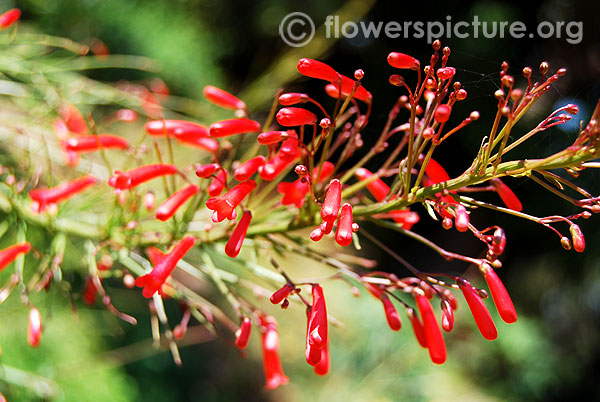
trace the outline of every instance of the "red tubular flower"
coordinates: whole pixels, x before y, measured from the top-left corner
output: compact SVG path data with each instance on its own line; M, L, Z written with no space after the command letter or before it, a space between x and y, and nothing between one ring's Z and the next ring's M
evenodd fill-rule
M126 149L130 146L127 140L118 136L107 134L99 134L99 135L76 137L77 138L71 138L63 142L63 147L66 151L83 153L96 151L101 148L107 148Z
M258 135L257 140L260 144L267 145L274 144L282 141L288 138L292 138L297 139L297 135L292 129L287 131L275 131L265 132Z
M300 155L298 140L293 138L289 138L283 142L277 154L272 158L259 167L259 174L262 179L268 181L272 181L292 165Z
M108 183L110 186L118 190L124 190L133 188L145 182L161 176L175 174L177 171L177 167L173 165L161 164L152 164L139 167L125 172L115 171L115 174L109 178Z
M237 110L242 109L246 109L246 104L241 100L235 96L221 89L210 85L206 85L203 90L203 93L207 100L216 105L226 109Z
M288 108L283 108L278 111L276 118L279 124L286 127L298 126L315 124L317 121L317 116L313 113L307 110L302 108L292 107L286 107Z
M517 314L512 301L504 285L493 269L488 265L482 269L487 284L499 314L506 323L513 323L517 321Z
M256 182L253 180L249 180L239 184L220 197L209 198L206 203L208 208L214 211L212 218L213 222L221 222L226 218L230 220L236 219L235 209L239 204L256 186Z
M306 178L300 178L291 183L289 182L283 182L278 184L277 191L283 195L282 202L281 200L282 205L294 205L299 208L303 206L306 196L309 192L309 185ZM334 166L330 161L325 161L323 164L322 174L319 173L319 168L315 169L313 176L314 181L319 180L320 183L327 179L333 172Z
M96 178L92 176L85 176L69 182L63 183L55 187L46 189L35 189L30 191L29 194L30 198L34 201L33 208L36 212L44 212L48 206L61 202L83 191L97 182Z
M354 98L366 103L372 103L372 94L361 85L354 91L353 98ZM342 96L346 97L350 95L355 84L355 81L348 77L342 75L342 84L341 88ZM335 99L339 98L340 92L339 85L336 83L330 83L325 86L325 92L331 97Z
M259 156L254 157L240 165L234 172L234 176L235 180L242 182L247 180L258 171L259 167L265 163L265 157L261 155L257 155Z
M65 104L59 108L59 113L60 117L67 127L70 132L83 135L88 134L89 130L86 121L81 113L74 105L70 104Z
M309 99L308 95L303 93L286 93L279 96L279 103L284 106L291 106L300 103L306 103Z
M213 138L204 136L199 136L194 134L188 133L180 133L175 135L175 139L179 142L185 145L190 145L195 147L200 148L212 153L217 153L219 145L218 141Z
M28 342L32 347L36 348L39 346L42 334L42 324L41 315L38 309L32 306L29 313L28 338Z
M389 213L393 220L397 223L401 225L404 229L409 230L411 229L413 225L419 222L420 218L418 213L405 209L407 210L398 210L390 211Z
M156 292L161 290L167 279L173 272L178 262L195 244L195 239L191 236L184 236L173 248L158 264L156 264L150 273L137 278L134 284L138 287L143 287L143 296L150 299Z
M18 21L21 15L21 10L17 8L13 8L5 12L0 15L0 28L5 29L9 27L17 21Z
M409 55L397 52L391 52L387 58L388 63L393 67L401 69L407 69L418 70L420 67L420 62L416 59Z
M496 178L489 181L493 186L507 208L514 210L518 212L522 211L523 207L521 202L511 189L499 179Z
M444 168L436 161L432 158L430 158L425 169L425 173L431 181L435 184L443 182L450 180L450 177Z
M274 389L289 382L289 378L284 374L278 352L279 342L279 336L274 318L269 316L270 317L260 317L260 324L262 337L263 366L266 379L266 383L265 387L268 389Z
M212 163L210 164L202 165L196 168L195 173L197 177L202 178L207 178L213 175L220 167L221 166L217 163Z
M306 353L307 362L314 366L320 361L321 355L320 350L326 347L328 343L328 327L326 306L322 287L318 284L314 284L312 287L312 291L313 301L308 320L306 347Z
M261 125L259 122L245 118L237 118L233 119L221 121L211 124L209 129L209 133L211 137L222 137L240 134L244 133L259 132L261 129Z
M315 78L327 81L335 82L339 80L339 75L333 68L326 64L322 62L316 60L305 58L303 58L298 61L297 67L298 71L303 75L308 77Z
M423 328L431 360L437 364L441 364L445 362L446 358L446 349L444 340L441 331L430 302L421 292L417 291L413 293L423 321Z
M342 187L341 182L337 179L333 179L330 183L327 191L326 196L321 209L321 216L324 221L328 222L332 222L337 219L340 207L341 201L341 197Z
M353 232L352 228L353 220L352 206L348 203L344 203L346 204L342 205L339 219L335 238L336 242L341 246L349 246L352 242L352 236Z
M251 331L252 325L251 321L249 317L243 317L242 322L239 329L235 333L236 338L235 341L235 345L240 349L245 349L248 343Z
M19 243L8 247L0 251L0 271L1 271L14 261L19 255L28 253L31 249L31 245L27 242L22 242L24 243Z
M445 123L448 121L451 114L452 108L446 104L442 104L437 107L434 113L434 119L439 123Z
M414 309L409 308L406 310L410 321L416 338L421 347L427 348L427 338L426 340L424 329Z
M294 290L294 286L290 283L286 283L285 285L276 291L271 295L270 300L272 304L278 304L288 297L291 291Z
M464 296L471 311L478 328L485 339L489 340L493 340L497 338L497 329L488 310L483 301L475 289L468 281L463 278L459 278L457 282Z
M215 197L220 195L224 188L228 178L228 175L227 171L223 169L219 169L217 172L215 177L211 183L208 188L208 193L211 197Z
M158 136L163 136L165 135L170 136L183 135L208 136L209 132L207 128L197 123L181 120L155 120L145 123L145 129L149 135Z
M199 187L195 184L191 184L174 193L157 208L156 213L156 218L162 221L165 221L172 217L183 203L184 203L199 191Z
M227 242L225 248L225 252L229 257L234 258L238 255L240 251L248 229L250 223L252 218L252 214L249 210L243 211L243 213L238 223L231 236Z
M389 327L394 331L399 331L401 328L401 321L398 313L392 302L388 296L383 293L380 298L383 304L386 317Z
M583 234L580 228L577 224L572 224L570 227L570 233L572 237L572 241L574 250L578 252L583 252L585 249L585 239Z

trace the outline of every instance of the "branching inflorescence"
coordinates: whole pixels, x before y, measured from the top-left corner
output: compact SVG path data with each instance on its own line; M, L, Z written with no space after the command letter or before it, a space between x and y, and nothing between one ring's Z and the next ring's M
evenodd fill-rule
M488 291L476 288L460 275L420 271L359 225L367 222L401 234L432 249L447 260L459 260L479 267L500 316L507 324L517 321L517 312L497 273L507 237L501 226L478 229L470 221L470 215L486 208L533 221L555 232L565 249L585 250L584 236L575 221L600 210L599 199L561 175L561 170L575 177L586 168L597 167L600 108L568 148L540 159L510 160L509 152L538 133L572 118L578 111L574 104L559 109L526 134L517 138L513 130L525 114L566 71L562 68L550 75L547 62L540 65L541 80L535 81L531 67L524 68L525 87L518 86L505 61L500 68L500 88L494 93L498 108L491 127L467 171L453 179L434 158L437 147L481 116L475 110L456 124L453 107L469 98L449 63L450 49L435 41L429 63L422 63L412 56L395 52L388 54L388 64L400 73L388 77L398 96L374 145L365 150L362 134L370 119L373 96L362 84L365 73L359 68L350 79L323 62L302 58L296 67L301 75L322 81L332 104L325 105L306 93L279 93L267 118L262 123L251 118L248 106L235 96L210 85L203 92L209 102L235 113L235 117L206 126L184 119L161 107L161 96L136 84L119 84L122 91L133 94L150 120L145 123L143 139L153 145L154 158L146 146L112 134L97 134L96 123L71 104L62 103L53 126L65 164L74 169L85 158L99 155L111 175L87 174L46 189L38 188L37 177L19 188L13 175L4 177L10 195L2 194L2 210L15 215L15 220L50 231L56 237L47 256L34 256L46 262L36 282L25 287L30 292L47 286L62 262L67 236L84 241L87 258L88 278L82 300L94 305L98 293L107 309L131 323L136 321L114 308L101 280L121 276L127 287L143 287L143 297L152 298L151 310L160 316L176 362L180 362L175 341L184 336L191 316L213 331L225 328L241 350L247 346L253 325L260 330L267 389L287 383L278 353L279 336L275 320L255 296L271 294L270 303L287 308L292 300L304 305L307 315L306 360L320 376L329 372L329 323L323 288L317 281L292 279L276 260L291 253L324 263L336 271L329 279L349 282L355 291L360 286L381 302L389 327L396 332L403 326L396 306L404 309L420 346L428 349L432 362L440 364L447 360L443 331L453 330L457 296L461 292L484 339L495 340L498 332L486 305ZM581 209L576 215L536 217L526 213L527 208L502 180L506 175L530 180ZM444 229L472 233L488 250L483 259L450 251L412 230L414 225L426 215L439 222ZM397 259L411 274L407 277L374 269L371 261L355 256L327 256L314 245L328 235L341 247L358 247L363 236ZM93 223L76 223L62 216L58 205L87 192L114 193L116 201ZM232 317L197 293L194 287L172 275L179 268L196 280L211 281L236 316ZM182 321L171 331L161 306L163 298L176 298L182 306ZM180 166L172 140L198 150L197 165ZM0 252L1 270L31 248L23 237L21 242ZM41 315L32 306L29 340L33 347L40 343ZM115 121L135 122L139 113L124 108L104 122L103 130ZM497 192L499 206L470 197L474 192ZM263 258L245 257L243 240ZM243 275L227 270L234 260ZM128 154L127 160L110 158L120 152ZM440 303L439 316L431 301ZM23 281L23 272L17 272L17 281ZM152 191L143 188L152 182ZM135 157L144 150L144 158Z

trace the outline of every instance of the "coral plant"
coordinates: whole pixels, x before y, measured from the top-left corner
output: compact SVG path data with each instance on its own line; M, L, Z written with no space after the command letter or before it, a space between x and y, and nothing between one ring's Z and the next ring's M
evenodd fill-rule
M422 271L408 262L416 257L398 254L368 230L375 225L421 243L448 260L458 260L478 267L501 318L508 324L517 321L517 312L498 274L507 237L500 224L481 229L472 224L470 216L490 210L531 221L555 232L564 249L584 252L585 239L576 221L600 210L599 199L574 183L580 172L597 167L600 107L567 148L538 159L511 159L511 151L540 132L574 118L579 108L570 104L555 111L522 136L515 129L524 116L566 71L562 68L551 74L548 63L541 63L538 75L525 66L522 80L509 74L508 63L501 63L499 88L494 94L498 109L468 169L452 178L434 158L436 150L465 126L482 119L477 111L461 117L452 112L456 104L470 99L449 62L450 49L435 41L428 63L395 51L388 55L390 90L398 95L373 146L365 146L362 135L371 115L374 96L361 84L366 73L358 68L349 78L319 60L300 59L297 66L300 75L322 81L329 100L319 95L279 92L265 118L257 119L241 98L209 85L203 93L207 101L234 114L230 118L204 126L185 116L185 110L171 100L164 86L122 82L112 85L92 80L24 55L49 48L76 54L66 67L85 65L96 56L85 56L89 48L64 39L20 33L10 39L13 53L22 58L19 70L0 66L21 96L1 99L5 106L21 117L2 127L1 139L19 162L3 167L0 200L2 215L15 229L13 246L0 251L0 269L15 270L1 293L3 300L18 284L30 314L29 344L36 346L42 341L42 316L27 296L50 286L64 286L61 270L68 243L81 246L86 256L79 267L87 279L81 292L84 303L95 304L98 294L107 309L133 325L136 319L119 311L103 287L105 282L122 280L133 296L151 298L151 311L159 317L166 338L178 364L177 341L184 336L191 318L245 349L253 328L260 332L267 389L289 382L278 355L279 335L274 317L264 311L267 302L307 309L305 358L319 376L329 372L329 343L335 341L335 332L327 329L333 318L328 316L324 289L329 281L345 281L356 294L362 288L380 301L391 330L400 331L402 324L398 308L405 311L419 344L428 350L432 361L440 365L447 359L443 331L452 331L458 295L462 294L484 339L494 340L498 332L488 309L488 293L460 275ZM580 208L576 215L535 217L503 181L509 176L538 186ZM487 251L482 258L446 250L412 228L421 219L431 219L460 236L475 236ZM375 269L371 261L354 255L364 237L394 257L409 272L407 277ZM316 278L292 278L279 263L291 253L325 264L333 269ZM170 297L182 305L182 321L171 331L162 303ZM72 81L87 101L75 106L58 88ZM223 298L210 303L194 283L210 282ZM315 244L328 236L340 251L331 256ZM37 243L28 233L37 231L54 240L49 248ZM474 197L477 192L497 193L497 205ZM119 59L115 62L142 67L143 58ZM135 125L140 118L146 126Z

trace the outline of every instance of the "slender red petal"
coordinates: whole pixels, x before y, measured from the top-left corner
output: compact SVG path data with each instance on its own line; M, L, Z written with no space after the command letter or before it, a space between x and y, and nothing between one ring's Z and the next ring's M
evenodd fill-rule
M522 203L510 188L498 178L495 178L490 181L495 188L498 194L507 208L520 212L523 208Z
M209 131L211 137L222 137L246 133L259 132L261 129L261 125L259 122L245 118L236 118L238 119L233 119L221 121L211 124Z
M431 158L430 159L425 169L425 173L434 184L444 182L450 180L450 177L446 171L438 162Z
M457 282L464 296L471 311L478 328L484 338L488 340L493 340L497 338L497 330L492 318L484 302L475 289L471 286L469 282L462 278L460 278Z
M181 206L185 202L199 191L199 186L191 184L184 188L174 193L157 208L156 213L156 218L162 221L165 221L172 217Z
M512 301L505 287L500 279L492 268L488 266L483 271L485 279L499 314L506 323L513 323L517 321L517 314Z
M446 358L446 349L444 340L441 331L430 302L424 295L418 292L413 293L423 321L423 328L425 333L425 337L428 347L431 360L437 364L441 364L445 362Z
M335 238L337 243L342 246L349 246L352 242L352 236L353 232L352 228L353 220L352 206L348 203L344 203L346 204L342 205Z
M225 187L228 177L227 171L223 169L219 169L216 174L215 177L211 183L208 188L208 193L211 197L215 197L220 195Z
M77 137L66 140L63 144L63 148L67 151L84 153L85 152L91 152L99 150L101 148L105 148L109 149L113 148L120 149L125 149L129 148L129 144L127 140L118 136L107 134L100 134L98 135Z
M252 213L247 209L242 215L238 223L231 236L227 242L225 248L225 252L229 257L234 258L239 254L249 226L252 218Z
M276 116L277 122L281 125L286 127L306 125L311 125L317 123L317 116L313 113L305 109L294 107L287 107L279 110Z
M235 336L236 334L235 345L240 349L245 349L248 343L251 331L252 325L250 318L244 317L241 324L239 329L236 331Z
M28 253L31 249L31 245L27 242L22 242L24 243L19 243L8 247L0 251L0 271L1 271L14 261L19 255Z
M63 183L55 187L46 189L35 189L30 191L29 194L30 198L37 204L36 206L37 212L44 212L48 206L53 204L57 204L83 191L89 187L97 183L97 179L92 176L85 176L80 178L79 178L72 181Z
M382 293L381 300L383 304L386 317L389 327L394 331L399 331L401 328L401 321L398 313L392 302L388 296Z
M158 177L166 175L174 175L177 171L177 167L173 165L159 164L155 164L151 165L146 165L125 172L115 171L115 174L108 180L108 184L118 190L124 190L133 188L140 184Z
M208 85L204 87L203 92L207 100L216 105L226 109L237 110L246 108L246 104L241 100L230 93L223 90L214 86Z
M298 61L297 68L300 74L304 75L308 77L320 79L333 82L338 81L339 75L333 68L326 64L322 62L311 59L303 58Z
M158 291L160 291L165 282L174 270L178 262L195 244L195 239L191 236L184 236L173 248L159 263L155 265L151 272L145 275L138 277L135 282L136 286L144 288L142 293L144 297L149 298L153 296Z

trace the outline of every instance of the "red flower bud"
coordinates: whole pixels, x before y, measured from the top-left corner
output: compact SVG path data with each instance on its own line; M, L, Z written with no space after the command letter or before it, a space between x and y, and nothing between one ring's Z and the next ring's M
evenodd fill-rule
M265 159L263 155L259 155L241 164L234 172L234 178L238 181L245 181L249 179L259 168L261 166L265 163Z
M304 75L308 77L334 82L339 80L339 75L333 68L326 64L322 62L311 59L303 58L298 61L297 68L300 74Z
M271 295L270 300L272 304L278 304L288 297L291 291L294 290L294 286L290 283L286 283L285 285L276 291Z
M144 288L142 293L144 297L149 298L153 296L157 291L162 292L162 287L165 283L167 279L172 273L176 267L178 261L182 259L185 254L195 245L195 239L191 236L186 236L178 242L169 253L165 255L163 259L159 263L155 265L151 272L145 275L138 277L135 282L136 286Z
M292 129L287 131L275 131L265 132L258 135L257 139L260 144L267 145L274 144L291 137L297 139L296 133Z
M43 212L51 205L55 205L83 191L97 182L96 178L92 176L85 176L69 182L63 183L55 187L46 189L35 189L30 191L29 194L30 198L34 201L33 209L37 212Z
M219 196L222 192L226 184L228 177L227 171L223 169L219 169L216 174L215 177L211 183L208 188L208 194L212 197Z
M441 364L445 362L446 358L446 349L444 340L441 331L430 302L420 291L416 291L413 293L423 321L423 328L431 360L437 364Z
M252 214L249 210L243 211L243 213L238 223L231 236L227 242L225 248L225 252L229 257L234 258L238 255L240 251L248 229L250 223L252 218Z
M284 106L291 106L300 103L306 103L309 99L308 95L303 93L286 93L279 96L279 103Z
M464 232L468 230L469 222L469 216L464 206L460 204L455 204L454 210L456 215L455 218L455 225L456 229L460 232Z
M196 168L195 172L197 177L202 178L207 178L213 175L220 167L221 166L217 163L212 163L210 164L202 165Z
M155 196L153 192L152 191L148 191L145 196L144 199L144 203L146 210L150 211L154 209L155 205Z
M235 210L240 203L256 186L256 183L253 179L239 184L234 187L222 196L220 197L209 198L206 203L208 208L214 211L212 218L213 222L221 222L226 218L230 220L235 219Z
M109 178L108 183L110 186L118 190L124 190L133 188L145 182L161 176L175 174L177 171L177 167L173 165L159 164L152 164L139 167L125 172L115 171L114 175Z
M199 186L191 184L174 193L157 208L156 213L156 218L162 221L165 221L172 217L183 203L193 196L199 191Z
M17 8L13 8L5 12L0 15L0 26L3 30L9 27L13 24L20 18L21 14L21 10Z
M188 136L192 135L205 137L209 135L208 129L200 124L188 121L180 120L154 120L146 123L145 125L145 129L148 134L155 136L161 136L165 135L174 137L178 135Z
M214 86L208 85L204 87L203 92L207 100L216 105L226 109L238 110L239 109L246 109L246 104L241 100L228 92Z
M236 334L235 345L240 349L245 349L248 343L251 331L252 325L251 321L249 317L243 317L242 322L239 329L236 331L235 336Z
M0 250L0 272L4 269L16 259L19 255L28 253L31 249L31 245L27 242L22 242L24 243L19 243L8 247L3 250Z
M346 204L342 205L339 219L335 238L337 243L341 246L349 246L352 242L352 238L353 230L352 226L353 220L352 206L348 203L344 203Z
M411 56L401 53L397 52L391 52L387 58L388 63L393 67L401 69L409 69L416 70L420 68L420 62L416 59Z
M321 216L324 221L334 221L337 219L340 207L341 201L341 197L342 187L341 182L337 179L333 179L330 183L326 195L325 199L322 205L321 212Z
M34 307L31 307L29 315L28 338L28 343L34 348L38 347L41 339L42 333L42 324L41 315L38 309Z
M244 133L259 132L261 129L261 125L259 122L245 118L237 118L233 119L221 121L211 124L209 129L209 133L211 137L222 137L240 134Z
M266 379L266 383L265 387L268 389L274 389L289 382L283 371L278 352L279 342L279 336L274 318L270 317L260 317L262 337L263 366Z
M401 328L401 321L398 313L392 302L388 296L382 293L381 300L383 304L386 317L389 327L394 331L399 331Z
M495 187L496 191L506 206L508 208L519 212L522 211L522 204L518 198L511 189L498 178L493 178L495 179L490 180L491 184Z
M309 314L307 330L306 353L307 362L313 366L317 364L321 357L319 351L327 346L328 342L328 328L326 306L322 287L315 283L312 287L313 304Z
M487 263L482 270L487 284L497 309L502 319L507 323L514 323L517 319L517 314L511 299L504 285L495 272Z
M463 278L459 278L457 282L464 296L471 311L478 328L485 339L489 340L493 340L497 338L497 329L487 308L475 288L472 287L468 281Z
M366 103L372 103L372 94L361 85L354 91L353 98L354 98ZM342 75L342 84L341 88L342 96L346 97L350 95L354 86L355 81L348 77ZM340 92L338 83L326 84L325 88L326 94L335 99L339 98Z
M439 123L446 123L449 119L450 115L452 111L451 107L445 104L442 104L437 107L434 113L434 119Z
M503 253L506 243L506 238L504 230L501 228L497 228L494 232L492 238L490 247L492 252L496 255L500 255Z
M456 73L456 69L452 67L442 67L444 68L439 68L436 73L438 77L440 80L444 80L451 79Z
M454 321L453 311L451 307L450 302L447 300L442 300L441 304L442 310L442 327L444 331L449 332L453 329Z
M315 124L317 120L317 116L313 113L305 109L293 107L286 107L288 108L283 108L278 111L276 118L279 124L286 127L306 125L310 125Z
M71 138L63 142L63 147L66 151L83 153L96 151L102 148L108 148L127 149L129 145L128 141L124 138L113 135L105 134L100 134L98 135L77 137L75 138Z
M585 239L583 234L580 228L577 224L572 224L570 227L570 233L572 237L572 241L574 250L578 252L583 252L585 248Z
M320 226L311 231L311 232L309 236L311 240L316 242L317 241L321 240L324 235L324 234Z

